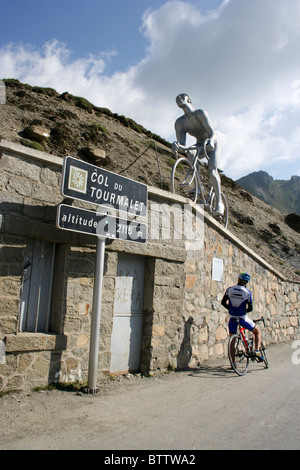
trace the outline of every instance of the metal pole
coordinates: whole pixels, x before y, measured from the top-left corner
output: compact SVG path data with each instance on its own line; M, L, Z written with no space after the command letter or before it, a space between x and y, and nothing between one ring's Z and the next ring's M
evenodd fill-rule
M88 380L88 388L90 393L95 393L97 390L96 386L98 365L98 355L99 345L100 327L101 315L102 293L104 268L105 252L105 238L97 238L95 271L93 298L93 305L91 326L90 345L89 359Z

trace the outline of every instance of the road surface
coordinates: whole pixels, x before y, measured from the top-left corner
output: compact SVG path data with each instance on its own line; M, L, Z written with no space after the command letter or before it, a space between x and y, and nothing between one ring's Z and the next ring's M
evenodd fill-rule
M144 450L187 450L191 455L194 450L215 449L300 449L300 365L293 364L292 357L296 352L291 343L272 346L268 349L269 369L264 369L260 364L250 363L249 372L243 377L239 377L232 372L226 359L218 360L205 364L198 370L167 374L157 378L124 379L120 382L116 382L96 396L57 391L35 392L29 396L14 394L0 398L0 449L51 449Z

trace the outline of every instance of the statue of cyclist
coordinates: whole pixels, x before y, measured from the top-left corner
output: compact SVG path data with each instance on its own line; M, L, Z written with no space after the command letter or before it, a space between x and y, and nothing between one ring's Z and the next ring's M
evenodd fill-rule
M228 288L225 293L221 303L229 312L230 317L229 324L229 332L231 336L237 333L238 319L241 326L244 327L253 333L254 339L255 354L262 362L263 360L260 354L261 340L261 331L247 315L247 314L253 310L252 295L250 291L246 287L246 286L250 279L250 275L244 272L239 274L237 285Z
M181 150L186 150L186 135L188 134L196 138L196 144L203 145L205 140L209 138L206 149L209 159L208 164L208 168L210 175L210 181L213 186L216 197L216 206L213 215L216 216L222 216L224 213L224 205L221 200L221 183L218 171L218 159L220 151L219 143L207 113L201 109L196 110L193 108L191 98L186 94L181 94L176 97L176 104L183 110L185 114L178 118L175 123L175 128L177 141L173 142L172 149L174 153L176 153ZM194 157L196 150L193 151L189 151L188 157Z

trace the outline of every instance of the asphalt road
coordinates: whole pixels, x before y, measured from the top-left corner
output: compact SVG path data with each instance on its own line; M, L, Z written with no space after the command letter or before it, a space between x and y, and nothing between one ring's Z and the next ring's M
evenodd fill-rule
M264 369L260 364L250 363L249 372L243 377L238 377L229 368L228 361L224 359L203 365L200 370L169 374L158 379L141 379L127 386L123 384L103 394L92 396L63 392L34 393L29 397L7 397L2 400L0 411L1 420L0 449L60 449L151 450L160 450L249 449L300 449L300 365L293 364L292 357L296 352L291 343L273 346L268 349L269 369Z

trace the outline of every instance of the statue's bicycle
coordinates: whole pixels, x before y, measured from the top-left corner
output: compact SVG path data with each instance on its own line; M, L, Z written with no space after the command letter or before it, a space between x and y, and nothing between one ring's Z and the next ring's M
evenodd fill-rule
M209 160L206 149L207 139L203 145L195 144L182 151L187 155L190 153L191 157L184 156L177 159L172 167L171 178L171 188L173 193L190 199L196 203L203 204L205 210L207 211L226 228L228 223L228 204L225 196L221 191L221 199L224 205L224 214L221 216L214 216L214 210L216 206L216 195L213 186L211 186L208 194L206 197L203 184L201 178L200 165L205 165L201 160L205 158Z

